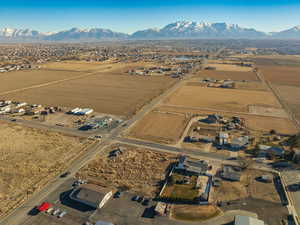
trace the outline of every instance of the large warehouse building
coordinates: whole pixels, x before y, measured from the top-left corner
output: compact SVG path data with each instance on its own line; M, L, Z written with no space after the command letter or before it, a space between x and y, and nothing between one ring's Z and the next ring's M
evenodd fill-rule
M84 184L75 189L71 192L70 197L73 200L81 203L94 208L102 208L107 201L112 197L113 193L112 191L94 184Z

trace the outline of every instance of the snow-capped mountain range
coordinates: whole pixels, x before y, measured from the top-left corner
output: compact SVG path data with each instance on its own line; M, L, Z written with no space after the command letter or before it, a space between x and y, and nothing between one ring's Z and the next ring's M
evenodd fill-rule
M57 32L51 32L45 33L29 29L15 29L5 28L0 31L0 40L29 40L52 41L74 41L91 40L114 39L122 40L123 39L202 39L274 39L272 38L281 39L300 39L300 26L296 26L290 29L279 32L266 33L264 32L258 31L252 28L243 28L236 24L218 23L192 22L188 21L180 21L166 25L160 29L148 29L137 31L130 35L128 34L117 32L107 29L97 28L89 29L85 29L71 28L73 29Z

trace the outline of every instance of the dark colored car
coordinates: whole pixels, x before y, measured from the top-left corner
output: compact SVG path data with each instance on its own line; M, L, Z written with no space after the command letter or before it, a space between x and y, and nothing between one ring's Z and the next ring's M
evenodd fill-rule
M70 173L69 171L67 172L66 172L60 175L61 178L63 178L67 177Z
M139 198L139 196L134 196L132 199L132 201L137 201Z
M142 202L142 205L147 206L150 204L150 199L147 198L143 200L145 201Z
M114 194L114 198L120 198L121 197L121 193L122 192L118 191Z
M137 200L137 202L141 203L144 199L143 195L142 197L141 195Z

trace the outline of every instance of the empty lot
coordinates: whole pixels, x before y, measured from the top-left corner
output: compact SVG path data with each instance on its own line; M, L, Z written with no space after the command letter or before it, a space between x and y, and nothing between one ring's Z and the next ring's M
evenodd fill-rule
M126 148L122 150L123 153L113 158L109 158L109 152L118 148L117 144L108 148L105 154L101 153L101 156L96 156L94 160L80 170L76 176L87 180L92 183L95 183L105 187L116 188L127 187L130 191L145 195L153 198L160 189L159 183L165 178L166 172L170 164L176 160L176 155L157 152L143 148L138 148L131 146L122 146Z
M275 107L280 108L280 105L276 99L271 92L262 91L242 90L229 89L213 88L206 88L194 86L184 86L178 90L168 98L165 102L165 104L170 105L189 107L210 108L212 109L223 110L242 112L248 112L248 105L260 105L270 107Z
M37 88L25 90L15 93L0 96L1 98L22 101L50 106L81 107L89 107L94 109L95 111L104 113L127 116L134 113L146 103L172 85L177 80L166 77L161 77L118 75L111 76L103 74L93 75L79 79L70 80Z
M0 134L0 181L0 215L4 214L27 199L32 194L43 187L49 180L63 171L75 158L81 154L90 143L83 139L69 136L65 136L55 132L23 127L2 122L0 122L1 127Z
M180 138L189 120L188 116L185 114L153 111L148 114L133 127L129 134L129 136L140 139L144 139L161 143L171 144L172 143L176 143Z

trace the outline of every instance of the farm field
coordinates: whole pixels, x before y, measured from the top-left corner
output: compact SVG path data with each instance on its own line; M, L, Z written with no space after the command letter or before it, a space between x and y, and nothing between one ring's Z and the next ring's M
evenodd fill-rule
M259 65L266 65L288 66L300 66L300 55L261 55L257 55L255 56L251 56L251 57L256 64Z
M124 73L128 71L129 69L133 69L137 67L157 66L156 64L150 63L140 62L132 63L118 63L110 61L100 62L96 62L76 61L64 61L60 62L53 62L42 65L42 69L47 70L58 70L69 71L90 72L111 72L108 74L120 73Z
M288 119L284 118L276 118L272 117L270 118L266 117L252 116L245 116L245 126L250 129L252 130L259 131L265 131L265 132L269 131L273 129L277 131L279 133L291 135L297 133L298 131L293 122Z
M145 139L151 141L156 141L156 142L169 144L176 143L180 138L189 120L188 116L185 114L153 111L148 114L133 127L130 132L129 136L140 139Z
M277 66L274 65L270 66L258 66L258 68L261 73L264 77L265 79L273 83L287 85L291 85L300 86L300 66Z
M251 67L241 66L232 64L228 64L214 63L210 63L205 65L207 67L214 67L217 69L215 70L222 71L227 71L231 72L229 71L246 72L250 72L254 69Z
M252 81L258 81L258 79L255 73L253 72L248 72L230 71L219 71L207 70L203 70L199 72L198 71L197 76L205 78L210 77L208 78L221 79L229 79L239 81L243 80Z
M280 85L276 85L275 88L279 93L282 100L287 104L289 108L294 114L299 122L300 122L300 94L299 96L300 91L300 87L294 86Z
M96 62L78 61L63 61L59 62L55 62L47 63L42 65L41 68L47 70L57 70L74 71L85 72L98 71L102 69L107 68L111 66L109 62Z
M33 193L41 189L50 179L59 174L77 157L80 155L91 142L81 138L67 136L54 132L23 127L15 124L9 124L4 122L0 122L1 127L0 134L0 181L0 215L3 215L11 210L16 206L28 199Z
M97 112L119 115L128 116L135 113L137 111L146 103L176 82L176 80L168 77L140 76L119 75L109 76L100 74L98 75L93 75L79 79L76 79L63 82L38 88L21 91L20 92L1 96L1 98L40 104L48 106L81 107L87 107L92 108Z
M238 90L232 89L210 88L206 88L194 86L184 86L171 95L165 102L165 105L201 108L209 108L219 110L226 110L236 112L248 112L248 105L259 105L269 107L275 107L280 108L280 105L276 99L271 92L262 91Z
M83 74L78 72L64 71L57 71L33 70L22 70L24 71L19 71L2 74L1 73L0 80L1 80L0 85L0 94L4 92L18 89L30 87L36 85L43 84L54 81L72 78L83 75Z
M122 153L113 158L109 158L109 152L119 148L117 144L106 148L106 154L101 153L101 157L97 157L79 171L76 176L89 181L89 182L97 184L101 186L112 188L124 188L129 189L129 191L144 195L148 197L155 197L157 192L160 190L158 183L164 179L170 164L176 161L176 155L157 152L143 148L139 148L122 144Z

